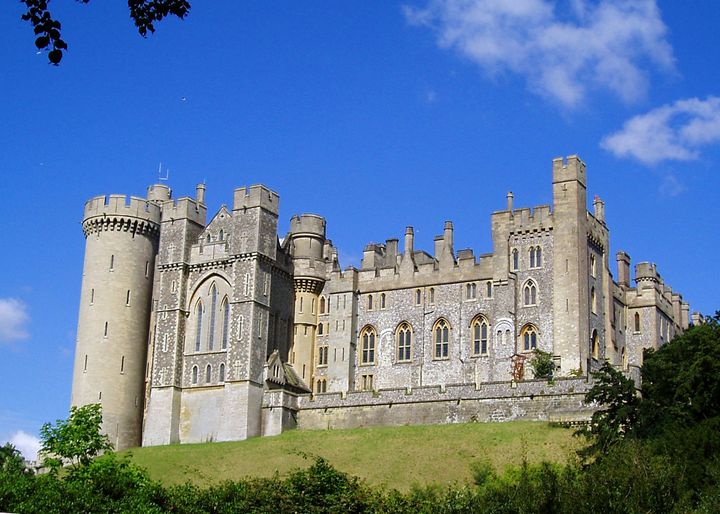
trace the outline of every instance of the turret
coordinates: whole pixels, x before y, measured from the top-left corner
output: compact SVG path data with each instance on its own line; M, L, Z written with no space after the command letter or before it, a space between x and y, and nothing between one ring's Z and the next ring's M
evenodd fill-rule
M295 300L294 316L295 334L289 358L299 376L304 380L307 385L312 386L316 348L315 339L317 329L319 309L319 295L323 288L326 276L326 267L323 252L325 245L325 218L311 213L292 217L289 237L291 238L291 254L293 259Z
M170 189L163 185L149 187L147 199L117 195L95 197L86 203L82 225L86 240L71 403L74 407L99 402L103 409L103 431L117 450L140 445L143 407L143 392L153 279L159 237L160 207L158 203L170 199Z

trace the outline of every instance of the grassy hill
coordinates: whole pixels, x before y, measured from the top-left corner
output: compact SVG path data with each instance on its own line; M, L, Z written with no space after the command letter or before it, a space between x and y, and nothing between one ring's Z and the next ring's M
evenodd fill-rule
M446 484L471 480L470 464L476 461L488 460L499 472L507 467L520 465L524 455L528 462L550 461L565 462L573 456L581 441L571 435L573 431L538 422L510 422L489 424L480 423L445 425L388 427L345 430L319 431L293 430L274 437L260 437L238 442L211 443L139 448L128 451L135 463L147 469L152 477L168 485L190 481L198 485L207 485L229 479L238 479L246 476L267 477L276 472L282 474L294 468L308 466L316 456L323 457L339 470L366 479L369 483L406 491L414 484Z

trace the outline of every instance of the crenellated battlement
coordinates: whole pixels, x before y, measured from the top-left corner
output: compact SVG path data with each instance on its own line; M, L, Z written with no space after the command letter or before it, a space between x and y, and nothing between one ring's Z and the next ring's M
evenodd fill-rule
M552 163L553 183L559 183L578 180L584 187L586 184L586 164L576 155L571 155L565 158L560 157L554 158Z
M159 233L160 207L154 203L143 198L123 195L110 195L108 196L97 196L88 201L85 205L82 225L85 236L102 231L129 231L133 233L157 235Z
M108 195L106 196L97 196L87 201L85 205L83 221L95 216L112 215L128 216L145 219L159 224L160 218L160 207L147 199L139 197L122 195Z
M279 213L279 195L275 192L263 185L253 185L249 187L243 186L234 190L234 197L233 210L239 210L258 207L262 208L276 215Z
M294 236L309 234L325 238L326 230L326 221L324 217L314 214L301 214L292 217L290 223L290 230Z
M162 204L162 222L169 222L181 219L188 219L204 227L206 221L207 207L203 204L199 203L194 199L188 197L184 197L171 201L167 201Z

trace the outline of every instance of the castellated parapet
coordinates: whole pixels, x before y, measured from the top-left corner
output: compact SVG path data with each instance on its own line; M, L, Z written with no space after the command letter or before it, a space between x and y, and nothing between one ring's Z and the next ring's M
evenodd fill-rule
M314 213L292 217L288 234L278 239L279 195L263 185L236 188L231 199L208 220L204 184L197 185L195 198L173 199L166 184L151 185L146 198L113 195L93 198L86 204L83 228L87 239L73 386L73 405L102 402L105 416L103 428L118 448L143 445L242 439L258 435L272 435L294 427L316 428L525 419L587 421L594 407L581 400L592 384L592 372L608 361L631 376L637 376L644 349L659 347L689 327L690 306L663 280L654 264L642 262L633 267L627 252L616 253L617 280L611 271L610 240L604 202L596 195L588 212L587 168L578 156L553 159L551 205L522 206L511 192L497 200L505 209L491 213L492 248L476 253L472 248L456 248L453 221L439 221L432 249L416 249L413 227L363 247L361 267L341 269L337 251L327 234L334 221ZM551 353L556 367L553 383L535 377L531 363L535 349Z

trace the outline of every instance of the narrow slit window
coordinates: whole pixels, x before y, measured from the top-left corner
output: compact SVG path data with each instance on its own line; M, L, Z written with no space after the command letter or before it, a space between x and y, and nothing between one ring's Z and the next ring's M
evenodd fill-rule
M109 325L107 321L106 321L104 325L104 337L108 337L108 333Z
M130 290L127 290L126 297L126 306L130 306L131 292Z
M123 355L121 358L121 363L120 372L123 373L124 373L124 368L125 358Z
M111 271L114 270L114 255L111 255L110 262L110 266L109 268Z
M85 355L84 360L84 367L83 371L87 371L88 357L89 356Z

